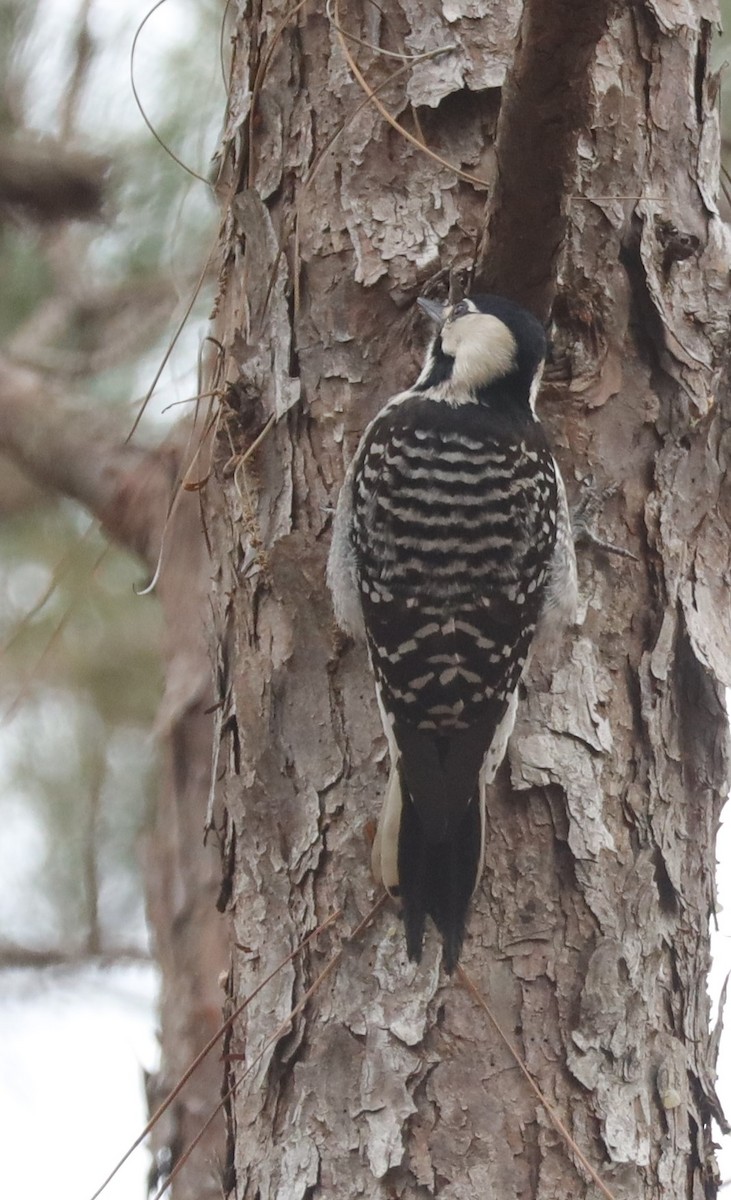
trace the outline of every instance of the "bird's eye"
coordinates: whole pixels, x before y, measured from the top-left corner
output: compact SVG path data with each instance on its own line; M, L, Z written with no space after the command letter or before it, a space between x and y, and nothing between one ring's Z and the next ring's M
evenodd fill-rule
M462 300L453 306L450 318L455 319L467 314L470 311L466 300Z

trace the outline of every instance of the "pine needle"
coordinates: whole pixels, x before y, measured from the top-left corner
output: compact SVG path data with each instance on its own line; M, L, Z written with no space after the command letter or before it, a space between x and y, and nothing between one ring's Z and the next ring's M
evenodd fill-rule
M603 1182L598 1174L585 1157L556 1111L539 1087L486 1001L474 982L462 965L457 965L457 974L463 985L486 1015L525 1079L529 1087L546 1112L557 1131L583 1167L606 1200L617 1200L614 1195Z
M230 1014L187 1068L175 1086L162 1102L141 1132L89 1200L97 1200L127 1160L148 1135L179 1094L182 1089L203 1061L234 1022L251 1002L276 976L282 969L300 955L307 946L342 915L342 909L338 909L302 940L238 1006ZM211 1117L197 1137L198 1141L210 1123Z
M260 1052L246 1068L240 1077L236 1079L209 1116L195 1137L180 1157L164 1184L152 1199L159 1200L174 1181L216 1116L233 1096L241 1083L258 1065L272 1045L290 1030L293 1020L302 1013L304 1009L323 983L339 964L342 959L346 945L354 941L367 927L376 915L388 897L384 891L344 944L328 962L298 1003L270 1037ZM340 915L341 910L328 920L330 921Z

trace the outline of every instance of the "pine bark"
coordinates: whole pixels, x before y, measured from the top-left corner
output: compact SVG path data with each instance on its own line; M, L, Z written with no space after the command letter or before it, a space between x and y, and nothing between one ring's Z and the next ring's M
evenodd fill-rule
M224 839L236 949L228 983L237 1004L331 912L343 907L341 919L270 982L235 1024L228 1052L233 1193L242 1200L428 1197L465 1200L512 1196L548 1200L599 1195L470 995L440 972L438 938L430 936L420 968L406 962L398 915L386 906L357 940L345 940L375 901L367 833L381 806L387 757L364 651L336 635L323 577L333 503L360 432L388 397L414 378L426 334L413 299L443 286L453 267L477 273L539 309L552 301L552 358L540 404L575 505L593 495L599 535L635 554L633 561L585 544L580 555L582 614L555 667L533 663L507 762L488 800L488 864L473 907L463 961L547 1098L617 1200L712 1197L717 1193L709 1122L717 1112L706 988L716 829L728 782L728 738L722 688L731 684L728 392L720 378L729 309L727 236L717 213L718 130L708 57L716 4L700 0L649 0L604 7L583 53L574 117L563 125L559 200L542 248L543 278L534 278L535 258L505 243L536 208L513 182L526 176L519 143L521 63L535 61L533 5L488 0L332 6L333 22L310 5L285 19L284 3L239 8L229 112L221 149L222 260L216 332L225 351L215 383L226 392L207 500L219 671L218 827ZM353 78L335 21L372 90L411 135L469 176L441 165L384 120ZM295 1020L270 1039L341 944L344 958ZM551 148L550 105L535 104L532 145ZM384 56L438 50L446 52L411 62Z

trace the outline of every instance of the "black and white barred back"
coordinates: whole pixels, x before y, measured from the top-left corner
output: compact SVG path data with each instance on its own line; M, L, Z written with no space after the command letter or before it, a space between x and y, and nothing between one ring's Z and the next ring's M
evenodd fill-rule
M465 429L465 413L413 393L379 417L369 429L354 477L353 533L368 642L384 705L399 722L447 735L466 729L506 703L520 675L542 603L544 585L556 541L557 485L555 465L539 423L515 423L496 430L494 418L476 407Z
M514 719L517 688L556 567L557 552L570 553L563 487L543 430L531 407L538 362L518 380L491 378L489 388L455 391L447 365L439 367L440 341L415 387L391 400L365 431L343 491L331 556L330 579L338 608L335 561L348 555L336 542L346 536L380 705L394 766L378 837L376 866L389 892L402 898L409 956L419 958L426 914L431 915L444 937L446 968L453 969L459 953L468 903L482 868L485 789L501 762Z

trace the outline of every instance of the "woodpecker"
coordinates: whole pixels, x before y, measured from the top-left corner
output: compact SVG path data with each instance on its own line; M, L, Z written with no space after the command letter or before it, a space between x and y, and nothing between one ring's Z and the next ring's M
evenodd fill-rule
M392 767L373 849L373 874L401 904L409 959L420 961L427 914L442 935L444 965L451 974L459 959L469 905L484 865L485 793L504 757L515 720L519 683L536 633L555 645L576 611L576 566L565 487L534 408L547 348L541 323L519 306L496 295L475 295L450 305L423 298L417 303L438 326L415 384L390 399L366 428L346 475L335 514L327 574L337 623L353 637L365 636Z

